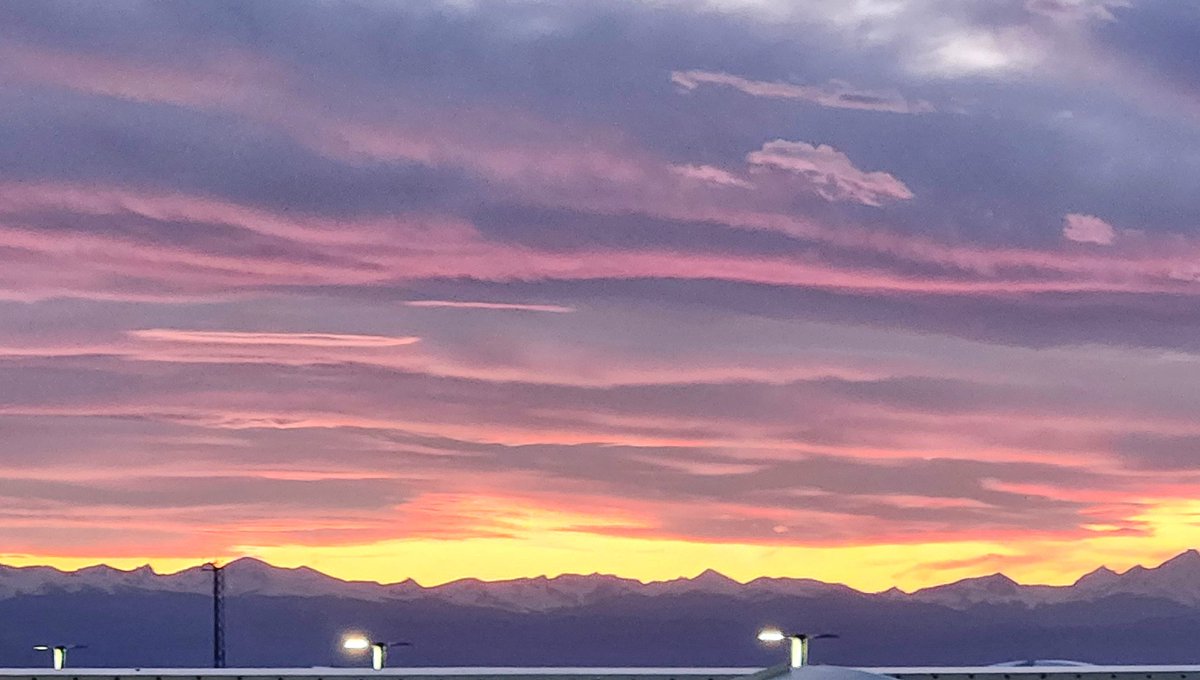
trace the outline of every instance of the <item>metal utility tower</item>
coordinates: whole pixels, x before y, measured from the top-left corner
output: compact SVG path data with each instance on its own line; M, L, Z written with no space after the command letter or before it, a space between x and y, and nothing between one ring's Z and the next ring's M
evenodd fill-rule
M213 633L212 637L213 645L213 668L225 668L225 657L224 634L225 630L224 611L224 566L219 566L215 563L209 563L203 566L203 570L212 572Z

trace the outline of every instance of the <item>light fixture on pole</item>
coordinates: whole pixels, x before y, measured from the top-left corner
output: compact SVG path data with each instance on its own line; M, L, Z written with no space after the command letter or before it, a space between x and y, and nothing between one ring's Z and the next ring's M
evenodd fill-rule
M40 651L51 651L53 667L56 670L62 670L66 664L67 650L76 649L87 647L84 645L59 645L36 645L33 650Z
M403 646L411 646L409 642L386 642L374 641L359 635L345 637L342 647L350 651L362 651L370 649L372 656L372 668L377 671L383 669L387 662L388 651L390 647Z
M809 641L815 639L838 638L836 634L823 634L811 635L799 633L785 633L778 629L764 629L757 634L760 641L771 643L780 642L786 639L790 641L790 666L795 669L808 664Z

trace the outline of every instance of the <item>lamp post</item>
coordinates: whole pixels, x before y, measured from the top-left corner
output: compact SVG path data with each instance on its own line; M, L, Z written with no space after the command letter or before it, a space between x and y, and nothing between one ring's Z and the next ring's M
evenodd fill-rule
M201 570L212 572L212 579L213 631L212 635L213 649L213 668L225 668L225 651L224 634L225 630L224 601L224 572L225 566L221 566L213 562L201 566Z
M42 651L51 651L53 667L56 670L61 670L65 667L67 654L68 650L75 649L84 648L86 645L63 645L36 645L33 650Z
M790 665L793 669L808 665L809 641L815 639L837 638L836 634L823 634L811 635L800 633L785 633L777 629L764 629L757 635L760 641L772 643L790 640Z
M349 636L343 640L343 648L352 651L361 651L370 649L372 656L372 668L377 671L383 669L386 665L389 648L397 646L411 646L409 642L387 642L373 641L363 636Z

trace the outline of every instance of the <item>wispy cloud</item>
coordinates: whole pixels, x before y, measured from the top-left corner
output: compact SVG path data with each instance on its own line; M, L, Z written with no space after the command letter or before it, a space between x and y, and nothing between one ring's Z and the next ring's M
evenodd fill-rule
M1119 8L1127 8L1131 6L1130 0L1026 0L1025 6L1029 11L1062 21L1075 21L1098 20L1110 22L1117 20L1112 11Z
M777 232L860 256L861 265L778 253L721 252L699 244L671 248L601 245L566 251L493 241L461 218L416 215L358 220L300 218L296 225L283 213L206 202L185 196L141 195L135 189L82 191L72 185L61 195L55 186L33 185L28 196L9 186L13 201L0 203L0 244L10 249L7 266L0 271L0 294L11 299L40 299L65 294L102 299L204 299L252 294L269 287L348 285L375 287L416 280L460 277L483 281L576 281L629 279L720 280L807 288L905 293L994 295L1006 292L1158 292L1199 293L1181 273L1193 268L1198 245L1173 239L1132 252L1062 254L1026 248L998 248L946 243L893 231L843 224L835 227L781 212L766 212L701 193L695 202L668 204L647 212L654 217L721 224L735 229ZM829 146L777 140L746 157L762 184L774 174L783 179L763 193L804 190L829 201L879 206L913 196L905 184L886 172L859 170L846 155ZM188 223L197 236L212 230L212 222L259 235L253 238L183 241L158 238ZM33 228L4 226L25 221L32 214L72 215L70 223L82 228L49 232ZM943 274L934 278L911 270L906 262ZM132 217L140 227L126 231L119 226ZM183 211L194 204L201 211L195 219ZM86 229L94 220L105 229Z
M490 302L484 301L428 300L409 300L404 302L405 306L425 308L472 309L503 311L516 311L558 313L571 313L577 311L572 307L559 305L543 304Z
M684 177L702 182L720 185L750 189L754 186L749 182L728 171L709 165L677 165L672 167L673 171Z
M909 101L893 92L857 89L842 81L833 81L820 86L802 85L773 81L760 81L748 79L726 73L695 70L671 72L671 81L689 92L705 85L713 85L729 87L755 97L800 100L831 108L868 110L901 113L925 113L934 111L933 105L923 101Z
M376 348L404 346L418 342L419 338L411 336L382 336L322 333L300 333L214 331L163 329L130 330L129 335L142 340L200 344L293 346L327 348Z

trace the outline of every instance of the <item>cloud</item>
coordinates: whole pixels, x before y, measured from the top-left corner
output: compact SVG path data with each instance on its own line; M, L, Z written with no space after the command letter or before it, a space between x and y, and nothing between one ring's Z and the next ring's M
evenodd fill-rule
M725 170L707 165L678 165L672 167L672 170L682 176L699 181L719 185L743 188L753 188L751 183Z
M607 535L638 535L638 547L669 545L668 569L686 547L730 546L744 565L812 545L848 565L862 545L913 542L926 579L990 566L959 559L1054 539L1033 554L1056 555L1098 523L1141 528L1140 511L1196 495L1185 454L1200 435L1193 416L1200 330L1193 189L1199 177L1188 26L1176 9L1071 1L776 3L777 21L752 12L697 12L685 3L480 3L460 12L428 12L410 3L281 11L274 6L79 13L72 5L0 5L0 298L0 335L0 477L0 534L32 552L115 550L131 555L289 543L302 561L319 550L411 554L430 564L482 565L398 544L413 537L533 536L507 553L579 539L567 569L592 569ZM1091 215L1068 214L1064 236L1108 239L1111 248L1058 248L1043 236L1073 205L1144 228L1144 236L1084 229ZM1127 103L1144 86L1147 101L1180 103L1184 115L1150 116ZM934 557L932 542L1004 537ZM810 554L768 564L830 564ZM1127 552L1163 548L1152 537Z
M1139 252L1115 252L1110 256L950 244L845 223L836 229L782 213L755 212L748 206L727 206L702 192L694 203L659 206L665 218L722 224L735 229L773 231L824 245L827 257L798 257L796 251L726 252L693 242L674 247L590 245L574 249L531 247L488 239L473 224L453 216L393 215L352 220L289 215L193 197L97 187L85 192L76 186L25 185L1 189L0 242L11 250L7 265L0 273L0 292L14 299L38 299L67 294L104 299L176 300L226 298L260 292L270 287L357 286L364 290L413 281L462 278L493 282L617 280L621 279L716 280L819 289L985 296L1009 292L1195 292L1194 286L1178 273L1194 265L1195 245L1167 241ZM825 200L879 205L912 193L888 173L860 171L841 153L829 147L778 140L749 155L765 193L795 189L796 181ZM228 231L228 236L181 241L176 235L182 223L197 237L212 231L215 223ZM52 229L23 225L29 219L45 220L53 214Z
M405 346L418 342L419 338L411 336L380 336L322 333L290 333L211 331L164 329L146 329L129 331L130 336L143 340L185 343L228 345L252 345L291 346L325 348L381 348Z
M1113 444L1113 449L1131 469L1138 470L1183 471L1195 469L1196 454L1200 452L1200 435L1170 435L1151 432L1130 432L1117 437Z
M1028 11L1046 16L1056 20L1071 21L1097 20L1111 22L1116 20L1112 10L1120 8L1129 8L1132 4L1127 0L1026 0L1025 6Z
M872 206L880 206L887 201L912 199L913 194L904 183L888 173L880 171L869 172L858 169L845 154L827 145L814 146L807 143L778 139L764 144L760 150L752 152L746 158L747 162L760 168L783 170L804 177L811 185L813 190L825 199L832 201L851 201Z
M556 313L571 313L577 311L571 307L559 305L519 303L509 303L477 301L441 300L409 300L404 302L405 306L425 308L470 309L505 311L518 311Z
M1116 375L1142 375L1141 365L1061 352L1002 355L979 345L972 354L927 337L909 340L930 357L963 356L975 372L997 364L1006 370L970 382L906 377L832 380L818 377L782 385L744 379L728 383L585 388L548 385L494 384L381 371L371 367L203 366L167 362L158 366L85 357L54 362L52 383L14 363L2 361L7 416L0 460L20 463L3 452L39 453L43 447L60 451L31 470L52 480L83 459L123 466L147 460L174 486L205 467L178 468L190 461L222 461L246 477L309 481L317 485L368 469L377 481L327 485L330 495L304 494L305 485L233 484L240 492L226 497L228 511L243 518L218 535L222 540L241 531L266 544L291 541L329 546L398 536L389 518L417 513L423 519L411 535L472 536L513 534L514 527L481 514L465 518L433 501L446 495L494 496L520 516L520 508L613 508L629 521L615 524L580 520L569 531L592 536L628 535L648 540L837 546L859 541L961 540L965 537L1080 536L1093 508L1116 506L1155 488L1155 479L1114 476L1100 446L1089 448L1087 438L1123 428L1130 398L1148 387L1177 402L1179 386L1195 378L1184 371L1167 381L1152 373L1126 384L1120 395L1073 381L1086 374L1104 385ZM41 415L85 428L100 420L127 424L99 441L50 439L44 422L13 426L40 403ZM407 474L401 487L412 501L399 508L344 508L332 500L355 489L386 490L393 476ZM121 485L84 479L80 492L32 485L27 492L35 499L81 498L73 511L81 514L119 493ZM1172 410L1138 397L1140 429L1180 428L1191 421L1184 401ZM789 341L767 336L763 348L837 345L853 356L879 340L841 337ZM257 493L313 497L302 513L283 501L269 512L253 505ZM764 328L713 330L715 341L737 345L764 334ZM169 444L135 434L148 427L176 429ZM1093 491L1090 500L1062 495L1061 487L1073 483ZM720 510L718 521L695 522L697 504ZM773 532L780 525L809 527L803 539ZM909 342L892 335L888 353L908 351ZM309 533L305 519L323 514L323 525ZM134 498L140 509L171 498ZM146 455L165 447L177 453L165 460ZM99 393L80 389L90 381L105 386ZM795 411L807 413L805 428L796 427ZM947 367L937 362L927 368L936 375ZM703 335L683 326L680 335Z
M1027 71L1040 62L1044 55L1040 48L1038 36L1020 27L983 28L967 27L932 36L925 51L912 61L911 67L924 75L946 78L953 78L978 75L999 76Z
M1116 231L1113 226L1101 219L1091 215L1072 213L1064 216L1063 236L1070 241L1103 245L1112 245L1116 237Z
M800 100L831 108L867 110L901 113L926 113L934 111L934 107L927 102L921 101L910 102L893 92L856 89L841 81L833 81L821 86L809 86L778 82L751 80L726 73L695 70L671 72L671 81L690 92L704 85L727 86L754 97Z
M1058 258L1039 252L1001 252L931 243L924 239L878 230L857 230L843 223L834 227L786 214L787 192L756 190L754 200L715 200L699 187L688 188L672 166L622 141L571 126L556 130L545 121L506 118L514 133L500 143L471 132L460 139L461 130L450 128L414 130L409 122L398 126L331 119L321 125L297 128L286 118L261 117L279 107L270 99L260 109L245 112L252 118L272 121L335 158L347 159L347 146L366 133L383 141L363 148L373 159L468 167L489 177L493 190L504 184L521 201L574 208L604 215L639 213L668 219L722 223L738 229L772 229L842 247L881 253L915 263L949 264L992 273L1006 266L1073 271L1081 267L1102 278L1124 269L1139 273L1116 281L1082 283L1051 276L1046 282L962 283L869 283L865 287L990 292L1007 285L1014 290L1122 290L1165 291L1187 271L1187 264L1145 261L1103 262ZM825 173L810 171L805 176L819 181L813 191L829 200L877 205L912 194L905 184L887 173L858 171L842 153L824 145L807 151L809 168L825 166ZM435 268L408 261L377 262L377 258L360 252L342 257L344 284L379 282L382 268L406 270L413 278L433 269L452 277L460 263L437 262ZM286 275L265 285L331 285L340 274L317 267L331 262L323 244L313 243L300 249L305 259L314 260L307 268L280 268ZM248 282L229 261L198 256L195 261L211 265L215 291ZM543 140L546 130L553 130L552 141L586 133L592 142L580 155ZM356 237L343 226L333 226L304 239ZM74 285L52 285L34 295L61 294L85 287L77 281ZM12 277L24 278L24 270L43 270L41 263L16 261ZM312 109L313 103L288 95L286 111ZM498 116L473 112L474 128L487 128ZM508 249L496 244L480 245L498 255L488 263L494 268ZM828 278L830 287L855 287L850 276ZM547 261L543 264L564 276L571 270L561 262ZM72 273L73 278L96 285L89 271ZM1167 282L1141 280L1146 270L1154 272L1148 278L1160 278L1165 270ZM771 162L795 165L797 159L775 156ZM539 277L513 271L501 278ZM236 99L228 105L237 113L246 105ZM730 181L730 177L704 170L708 177ZM187 268L174 267L180 281L187 277ZM146 291L162 288L147 281L139 286ZM312 136L323 128L330 134L316 141ZM176 101L168 90L163 101ZM357 159L359 151L350 151L350 160ZM768 159L765 149L754 153ZM779 280L763 278L760 282L773 283ZM645 276L630 270L629 277ZM530 136L536 128L542 137Z

